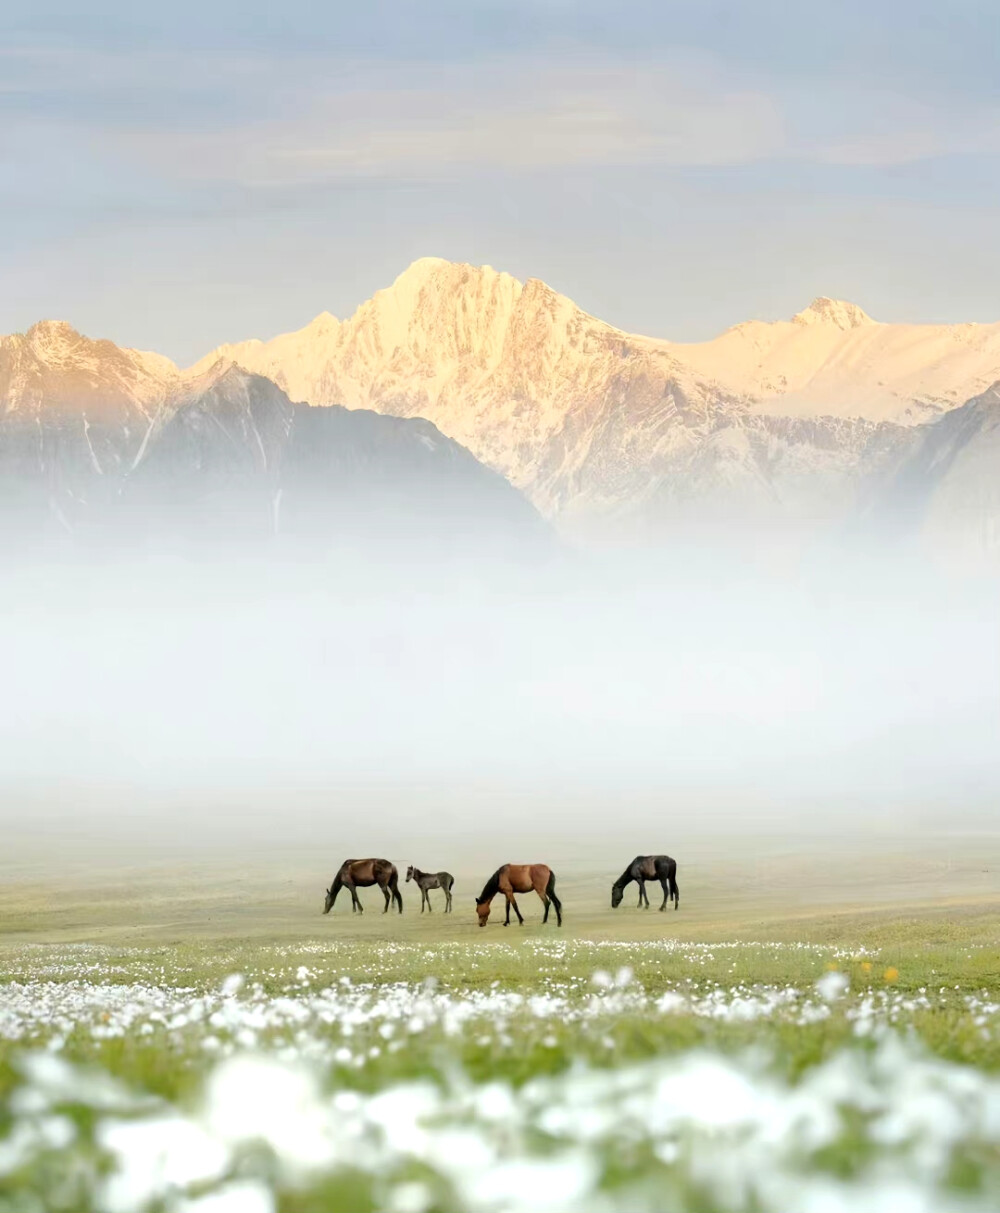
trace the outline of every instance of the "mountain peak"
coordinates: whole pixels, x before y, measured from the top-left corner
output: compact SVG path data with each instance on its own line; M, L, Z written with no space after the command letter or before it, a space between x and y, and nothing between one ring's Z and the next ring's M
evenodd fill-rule
M68 322L60 320L40 320L33 325L25 332L25 337L32 347L41 350L63 347L81 341L81 334Z
M829 324L845 331L875 322L860 306L848 301L833 299L821 296L814 298L807 308L799 312L792 318L792 322L800 325Z
M443 271L453 271L461 268L459 264L437 257L430 256L420 258L414 261L396 277L390 290L408 289L418 291L431 279Z
M473 281L491 282L501 280L521 286L512 276L496 269L490 265L478 265L431 256L416 259L395 279L389 291L398 293L400 289L420 292L429 282L434 281L442 287L454 287Z
M425 256L416 259L403 271L401 276L427 273L441 267L448 267L457 264L446 259L434 256Z

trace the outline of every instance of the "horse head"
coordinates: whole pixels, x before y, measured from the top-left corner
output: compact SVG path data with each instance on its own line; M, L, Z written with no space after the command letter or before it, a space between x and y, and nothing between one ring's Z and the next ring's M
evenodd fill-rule
M612 908L617 908L624 896L624 890L622 886L616 884L612 886L611 903Z
M331 887L325 890L325 901L323 913L325 914L329 913L333 905L335 897L332 884Z
M491 900L477 898L476 902L478 918L480 927L485 927L490 914L491 904Z
M407 882L411 881L414 877L414 868L411 864L407 869L405 878Z

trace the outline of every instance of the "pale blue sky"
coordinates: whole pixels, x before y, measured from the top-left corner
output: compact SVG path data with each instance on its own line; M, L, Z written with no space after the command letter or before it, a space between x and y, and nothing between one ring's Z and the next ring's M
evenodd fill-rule
M1000 21L994 0L837 0L836 4L701 0L581 3L548 0L351 3L185 0L154 6L129 0L6 0L0 13L0 333L23 329L40 317L66 318L88 333L162 351L186 363L221 341L297 328L324 308L342 316L420 255L440 255L543 278L587 309L624 328L686 340L707 336L742 318L790 316L818 293L851 298L880 319L1000 320Z

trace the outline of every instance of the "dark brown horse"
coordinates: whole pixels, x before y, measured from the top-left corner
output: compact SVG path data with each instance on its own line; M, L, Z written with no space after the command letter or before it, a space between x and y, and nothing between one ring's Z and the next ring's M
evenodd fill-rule
M344 861L326 894L324 914L330 912L342 887L346 887L350 892L352 899L352 912L363 912L363 907L357 895L357 888L378 885L386 898L384 912L388 912L392 899L396 902L399 913L403 910L402 898L398 888L398 874L395 865L385 859L370 858L361 860L349 859Z
M503 894L506 899L506 915L504 926L509 925L512 905L520 924L524 921L513 894L535 891L541 899L545 907L543 922L548 920L550 905L555 907L559 927L562 922L560 901L555 892L555 874L545 864L521 865L505 864L490 877L476 901L480 927L485 927L490 913L491 902L496 895Z
M432 907L429 896L429 890L439 888L444 891L446 900L445 913L452 912L452 889L454 882L453 876L449 872L426 873L411 865L407 868L406 881L414 880L421 892L421 912L423 912L425 901L428 912L432 912Z
M636 856L612 887L612 908L616 908L622 901L625 887L634 880L639 883L639 897L638 908L649 908L649 900L645 890L645 880L658 880L662 886L664 898L659 910L664 911L671 897L675 904L674 908L679 910L679 891L676 879L676 861L667 855Z

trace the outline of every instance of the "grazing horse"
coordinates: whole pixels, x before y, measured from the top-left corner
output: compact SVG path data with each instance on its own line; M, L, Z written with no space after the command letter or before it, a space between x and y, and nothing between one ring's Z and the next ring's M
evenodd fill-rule
M454 882L453 876L449 872L426 873L410 865L407 870L406 881L415 880L421 892L421 912L423 912L425 901L428 912L432 912L432 906L430 902L428 890L440 888L444 891L446 900L445 913L452 912L452 889Z
M395 865L385 859L370 858L361 860L348 859L344 861L326 894L324 914L330 912L342 887L346 887L350 892L352 899L352 912L363 913L363 907L357 895L357 888L379 885L385 897L384 913L388 912L391 901L395 900L399 914L403 911L402 897L398 889L398 874Z
M499 893L506 897L506 915L504 926L509 925L512 905L520 924L524 921L513 894L529 892L533 889L540 897L545 907L543 922L548 920L550 905L555 907L559 927L562 923L561 903L555 892L555 874L545 864L521 865L505 864L490 877L476 901L480 927L486 927L493 898Z
M659 880L663 889L664 899L660 907L661 911L665 910L669 899L674 899L674 908L679 910L679 891L676 879L676 861L667 855L651 855L649 856L637 856L628 866L612 887L612 908L616 908L622 901L625 887L634 880L639 883L639 900L637 908L641 908L645 901L645 908L649 908L649 900L645 890L645 880Z

